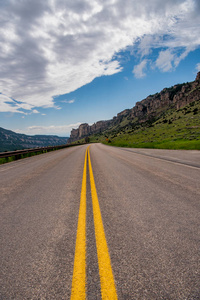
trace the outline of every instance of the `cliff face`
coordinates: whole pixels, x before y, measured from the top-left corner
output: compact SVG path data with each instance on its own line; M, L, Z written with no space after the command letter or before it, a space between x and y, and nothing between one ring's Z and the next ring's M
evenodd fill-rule
M188 83L179 84L172 87L163 89L161 92L154 95L151 95L139 102L131 109L127 109L117 114L117 116L110 120L104 121L100 121L90 126L86 123L80 125L78 129L72 129L70 137L69 142L72 142L95 133L100 133L108 129L117 124L120 124L125 117L127 117L131 120L137 119L139 123L141 123L158 116L165 111L171 108L179 109L192 102L200 100L200 73L199 71L194 82Z
M157 115L161 112L169 108L174 107L177 109L179 109L192 102L200 99L200 71L196 77L196 81L189 83L176 85L170 88L164 88L161 92L156 94L152 96L149 96L145 99L141 101L136 103L135 107L132 108L131 113L131 118L137 117L141 121L145 121L152 117Z
M88 136L92 134L103 132L105 130L112 124L112 120L107 120L109 121L99 121L96 123L95 123L92 125L91 126L86 123L80 125L78 129L72 129L70 136L70 139L67 141L70 143L74 141L78 140L84 137Z

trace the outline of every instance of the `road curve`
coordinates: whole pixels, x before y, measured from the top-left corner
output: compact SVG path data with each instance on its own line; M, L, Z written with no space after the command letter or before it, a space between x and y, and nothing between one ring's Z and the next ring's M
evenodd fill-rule
M200 151L184 151L116 148L93 143L86 154L87 145L69 148L25 159L0 166L0 299L73 299L72 286L75 264L75 248L86 249L82 260L85 271L83 294L78 298L91 300L98 299L187 299L193 300L200 299L199 253L200 193ZM85 224L85 230L81 231L81 237L85 236L84 246L77 240L79 215ZM109 276L113 276L111 280L113 295L109 297L109 288L103 287L102 282L109 282ZM85 206L81 209L81 199L85 199ZM100 271L104 265L109 271L104 272ZM84 173L84 163L86 162L86 168ZM105 241L100 241L104 235Z

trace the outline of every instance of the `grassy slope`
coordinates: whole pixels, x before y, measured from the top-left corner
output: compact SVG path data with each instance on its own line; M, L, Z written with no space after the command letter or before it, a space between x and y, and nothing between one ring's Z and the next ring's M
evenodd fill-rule
M178 149L196 149L200 150L200 100L195 102L191 103L178 111L174 109L169 110L158 119L150 123L138 124L137 120L131 121L126 118L123 121L120 125L114 127L108 131L90 137L90 142L100 142L111 145L123 147L146 148Z

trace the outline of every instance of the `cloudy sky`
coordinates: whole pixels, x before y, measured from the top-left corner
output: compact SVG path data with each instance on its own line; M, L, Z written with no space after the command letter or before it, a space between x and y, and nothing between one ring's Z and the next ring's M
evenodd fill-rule
M82 122L92 123L104 119L109 119L124 109L133 107L135 103L148 96L174 84L194 80L197 72L200 68L200 0L64 0L0 0L0 126L15 131L30 134L57 134L63 136L68 136L72 127L76 128Z

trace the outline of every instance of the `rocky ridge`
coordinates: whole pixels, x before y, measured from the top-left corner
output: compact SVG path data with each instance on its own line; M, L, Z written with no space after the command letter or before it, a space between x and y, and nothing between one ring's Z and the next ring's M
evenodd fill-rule
M14 132L10 130L6 130L6 129L0 127L0 152L7 151L19 150L29 148L43 147L50 146L54 146L66 144L68 140L68 138L55 136L53 135L39 135L31 136L23 134L19 134Z
M121 123L125 117L130 120L137 120L138 123L142 123L152 119L158 117L165 111L171 108L179 109L194 101L200 100L200 72L198 72L195 81L189 83L177 84L172 87L163 89L160 93L157 93L153 95L150 95L142 101L136 102L135 106L131 109L127 109L117 114L113 119L104 121L99 121L91 125L86 123L82 124L76 129L72 129L70 137L68 143L73 142L88 136L94 134L100 133L111 128L116 125Z

